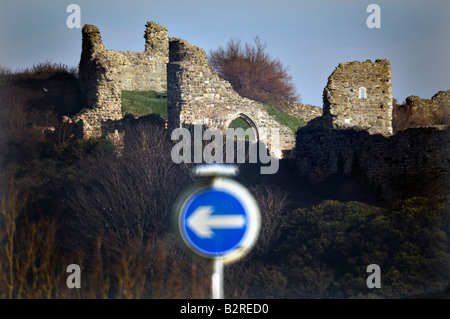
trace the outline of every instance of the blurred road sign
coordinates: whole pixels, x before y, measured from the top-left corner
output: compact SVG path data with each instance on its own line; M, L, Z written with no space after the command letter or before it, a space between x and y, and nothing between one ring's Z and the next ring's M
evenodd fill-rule
M231 179L216 176L205 183L201 183L187 190L179 200L178 226L181 237L190 250L202 257L210 259L220 259L227 262L237 259L246 253L252 246L257 238L260 226L260 215L258 207L253 197L245 187Z

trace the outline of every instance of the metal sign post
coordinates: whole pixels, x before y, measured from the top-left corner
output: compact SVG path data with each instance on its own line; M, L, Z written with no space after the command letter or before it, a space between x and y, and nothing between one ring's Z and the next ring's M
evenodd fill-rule
M179 196L174 207L176 219L177 233L189 251L203 259L212 262L213 267L212 284L212 298L217 299L223 298L223 264L234 261L242 257L250 250L257 238L260 227L260 215L258 207L253 197L245 187L228 177L238 175L238 169L234 165L214 164L197 166L193 171L194 176L202 178L198 182L190 187Z
M212 285L212 299L223 299L223 295L224 291L223 286L223 261L219 259L215 259L213 262L213 266Z

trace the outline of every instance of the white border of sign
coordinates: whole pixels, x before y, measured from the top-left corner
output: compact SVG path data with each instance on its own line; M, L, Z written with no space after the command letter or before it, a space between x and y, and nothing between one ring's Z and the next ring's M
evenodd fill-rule
M259 234L261 220L259 208L255 200L249 191L239 183L230 179L222 177L216 177L208 183L199 183L189 188L183 193L179 197L175 206L176 213L177 231L183 242L188 247L190 251L203 258L211 260L220 260L226 263L234 261L244 256L253 246ZM189 203L193 196L208 190L209 189L214 189L223 191L237 198L246 212L247 218L246 232L237 246L222 256L215 256L203 251L190 243L190 241L187 237L183 228L184 222L183 222L185 210L185 206Z

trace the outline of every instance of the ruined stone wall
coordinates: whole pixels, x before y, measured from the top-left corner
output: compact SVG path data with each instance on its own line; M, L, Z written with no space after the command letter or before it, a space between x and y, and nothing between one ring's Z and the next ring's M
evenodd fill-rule
M410 117L420 118L429 123L439 120L438 116L445 116L449 114L450 108L450 90L445 91L440 91L436 94L430 99L423 99L417 96L411 96L407 97L405 101L406 107L410 109L411 113Z
M117 71L110 66L112 62L109 58L108 52L102 42L100 33L97 27L90 25L84 25L82 32L82 50L79 68L79 77L81 89L87 107L74 117L75 122L81 120L83 124L83 136L86 137L94 136L99 137L101 133L100 123L110 119L118 120L121 116L120 104L121 98L121 93L118 78Z
M422 128L412 128L388 137L377 134L373 136L366 131L349 129L345 130L334 130L312 125L308 125L297 130L295 156L299 174L315 182L325 181L327 178L341 174L358 178L365 181L381 191L382 196L387 199L404 198L410 196L450 194L450 129L446 126Z
M286 108L286 112L290 115L304 120L308 122L309 121L315 118L322 116L323 109L321 107L315 106L308 104L297 103L293 102L295 103L288 103Z
M434 95L431 99L423 99L417 96L410 96L406 98L405 102L411 109L415 110L424 109L425 112L430 112L436 108L450 108L450 90L445 91L440 91Z
M165 129L166 121L158 114L150 114L142 116L136 118L131 114L127 114L124 118L115 121L109 120L102 124L102 136L110 140L116 147L119 153L123 150L126 133L138 126L143 125L149 127Z
M235 118L241 117L258 131L259 138L271 151L271 155L281 158L283 150L290 150L294 147L295 141L293 132L273 117L269 115L262 104L246 98L241 97L238 93L234 91L230 83L220 78L209 65L205 51L180 39L170 39L169 48L169 63L167 68L168 92L168 124L171 129L185 125L200 124L225 130ZM279 128L279 145L272 145L268 135L271 128Z
M293 149L295 141L293 132L267 113L263 105L254 101L244 98L234 91L229 83L221 79L210 67L204 50L192 46L183 40L171 39L169 53L169 42L166 29L153 21L146 24L144 52L123 52L106 49L102 42L101 36L97 26L85 25L82 31L83 41L79 72L81 88L87 107L74 118L75 121L83 121L83 137L98 137L105 136L105 122L121 120L121 90L153 90L159 92L168 91L168 106L169 128L192 124L200 124L225 130L235 118L241 117L257 130L259 140L263 141L274 156L281 157L283 151ZM278 128L278 136L274 140L270 135L272 128Z
M117 63L119 78L122 90L139 91L148 91L165 92L167 88L166 64L168 63L168 34L165 28L154 22L147 22L144 36L145 40L145 52L130 52L110 51Z
M121 90L128 90L136 91L151 90L164 93L167 89L167 80L166 65L168 61L168 42L167 29L154 22L148 22L144 36L145 40L145 52L123 52L106 49L102 41L98 28L92 25L85 25L82 30L82 50L79 68L79 76L82 93L85 99L86 109L75 117L74 120L83 120L84 135L86 137L94 136L101 137L101 124L108 120L118 120L122 117L121 110Z
M344 63L340 63L329 78L323 94L323 110L324 122L329 124L333 128L352 128L354 127L366 129L370 134L381 134L387 136L393 134L392 125L392 89L391 76L392 74L389 60L377 60L374 62L368 60L364 62L359 61Z

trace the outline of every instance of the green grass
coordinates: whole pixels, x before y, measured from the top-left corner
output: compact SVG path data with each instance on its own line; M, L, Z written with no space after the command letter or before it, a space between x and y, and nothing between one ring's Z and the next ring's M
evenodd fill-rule
M149 114L160 114L165 119L167 119L167 94L163 92L163 94L152 91L122 91L122 116L130 113L137 117ZM283 124L291 129L295 133L300 126L304 126L307 122L302 119L297 118L286 113L272 105L265 105L266 109L271 116L273 116ZM245 130L250 127L246 121L241 118L236 118L230 125L231 128L237 128L241 127Z
M273 116L277 119L283 124L288 127L295 133L299 127L303 126L307 124L307 121L297 118L286 113L281 110L275 106L271 105L265 105L266 109L269 114L269 115Z
M242 128L244 131L251 127L250 126L243 118L239 117L238 117L230 123L229 128L234 128L234 129L238 128ZM245 139L248 140L255 140L255 138L253 132L251 130L249 135L245 135ZM244 137L242 136L237 136L238 139L242 139Z
M165 119L167 119L167 93L158 93L154 91L127 91L123 90L122 93L122 106L121 104L122 116L123 116L129 113L133 114L136 117L138 117L149 114L157 114L161 115Z

